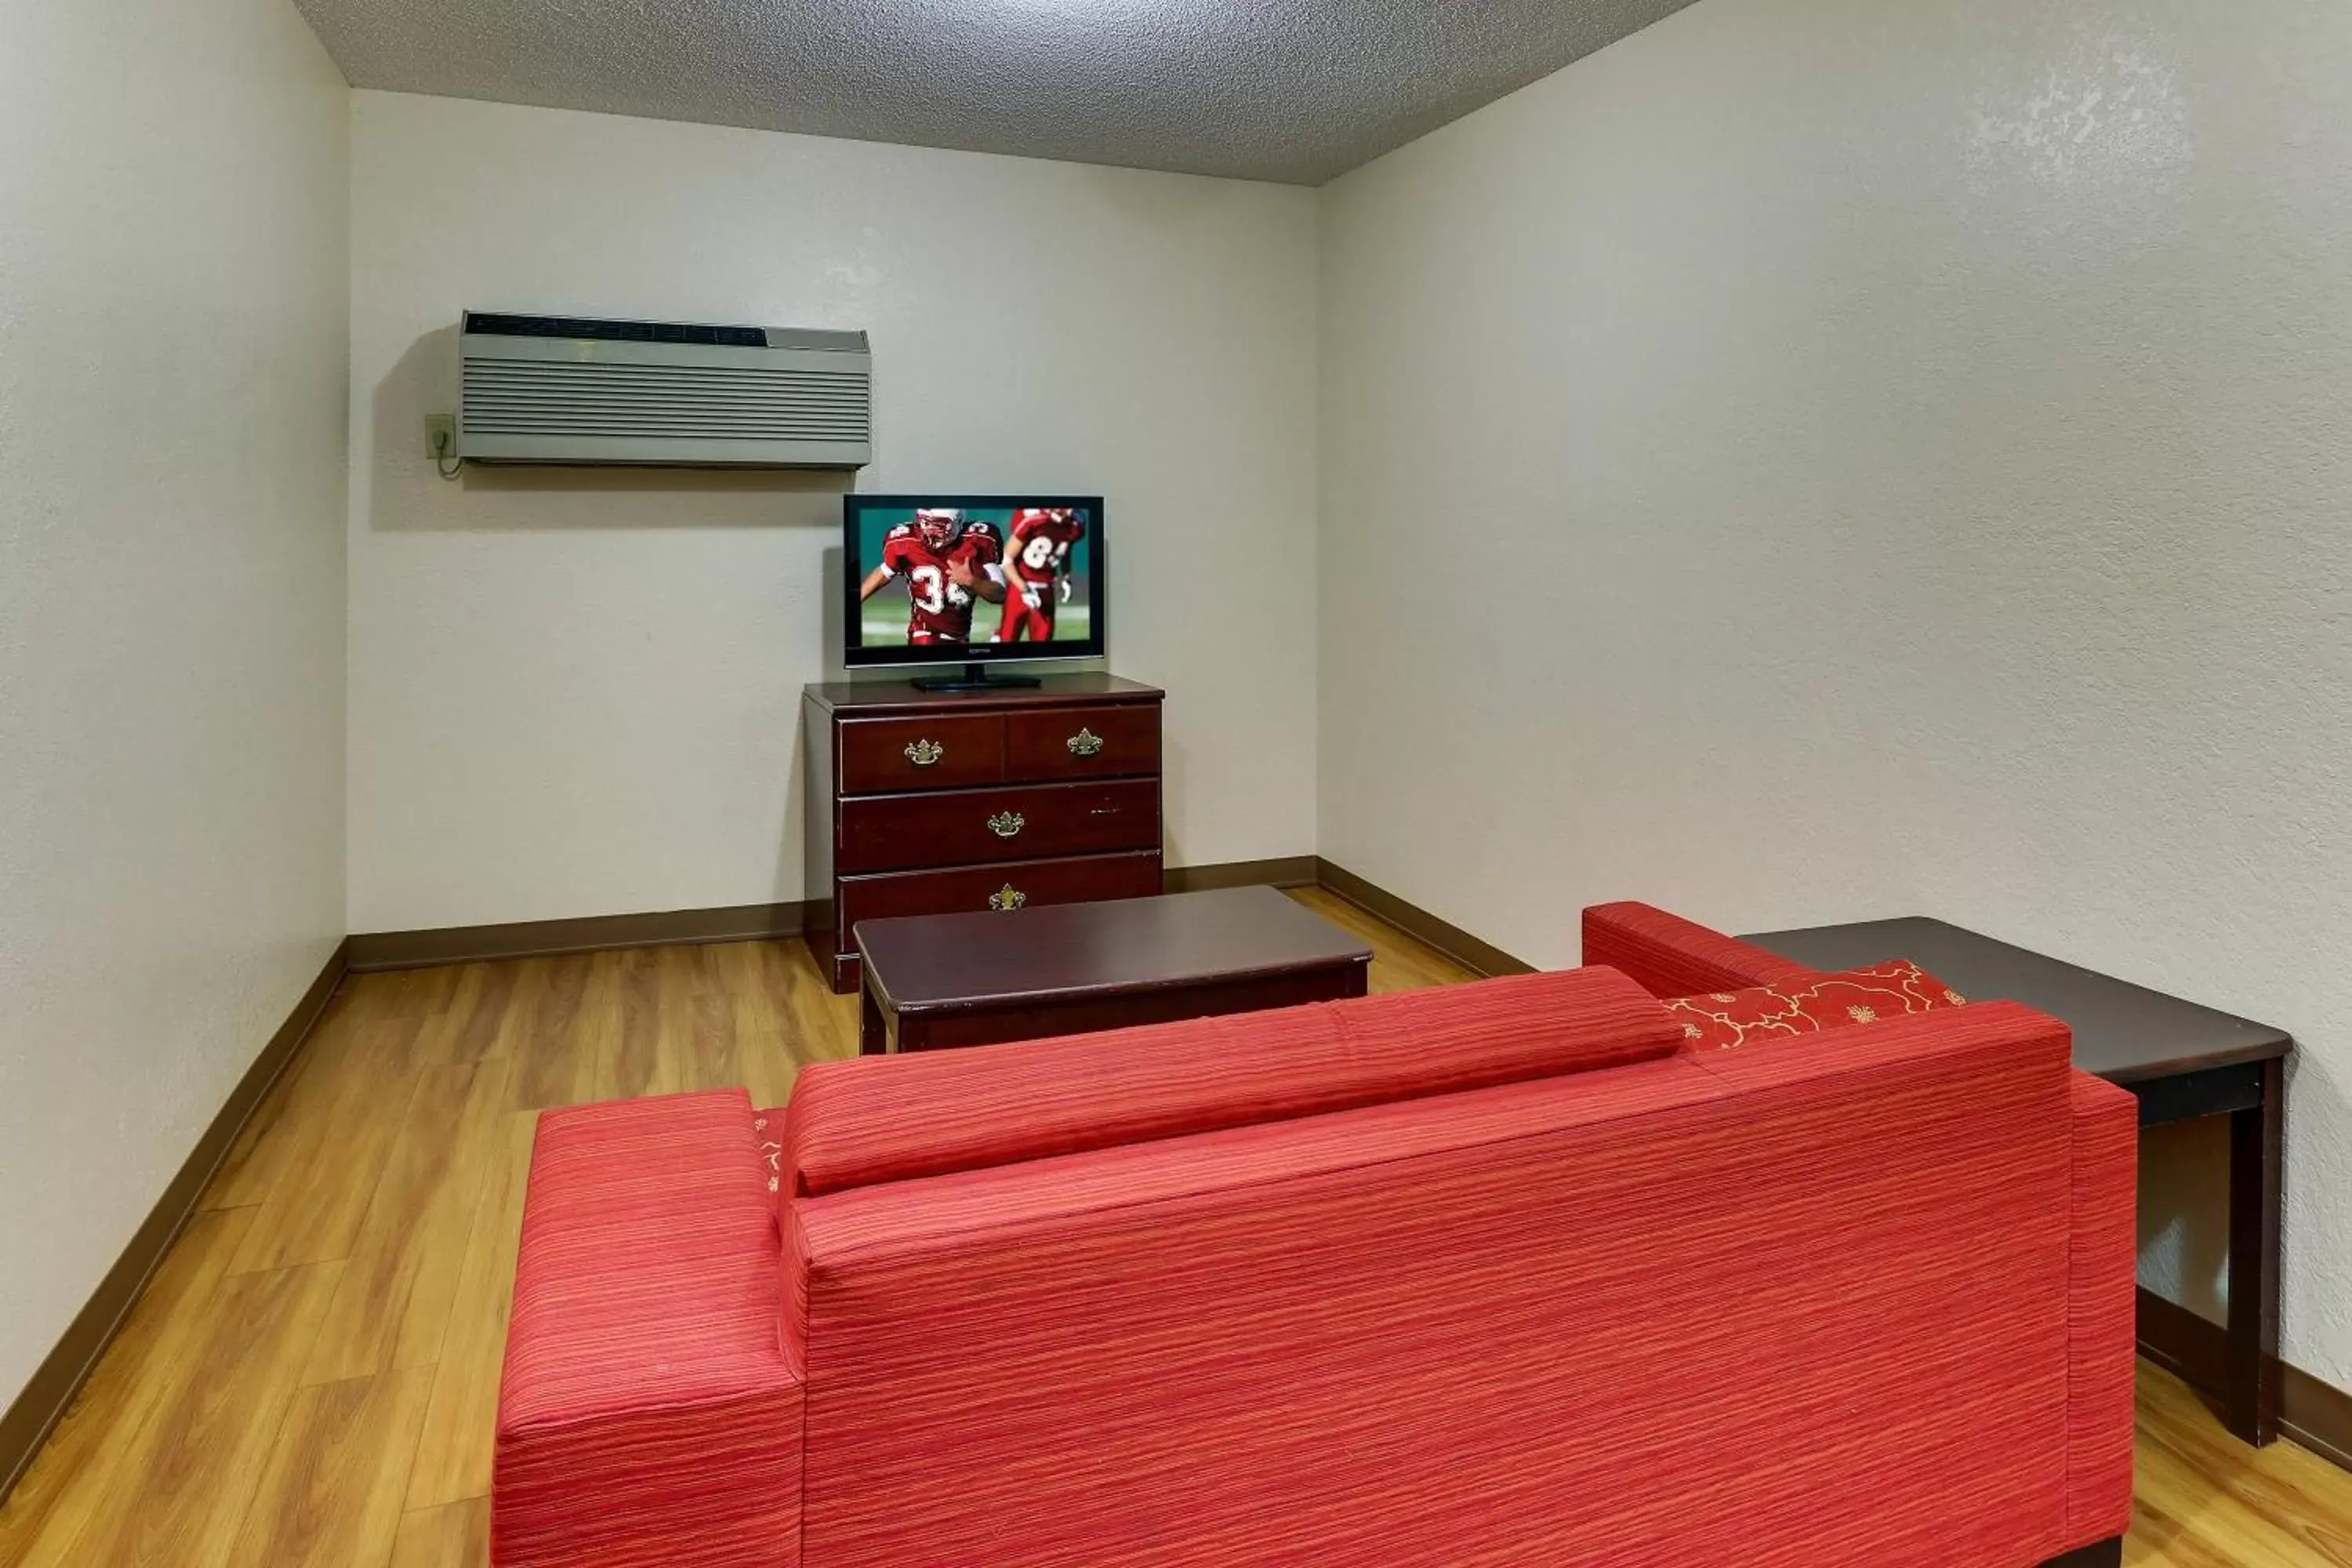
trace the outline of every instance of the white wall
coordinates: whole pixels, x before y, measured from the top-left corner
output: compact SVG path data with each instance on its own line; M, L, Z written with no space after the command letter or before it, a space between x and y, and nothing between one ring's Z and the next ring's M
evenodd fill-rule
M1708 0L1328 187L1324 205L1321 852L1532 962L1571 961L1582 903L1637 896L1735 931L1924 911L2293 1029L2284 1348L2341 1387L2352 1373L2352 537L2346 398L2352 386L2352 9L2321 0L2099 0L2057 7L2030 0ZM2181 1139L2150 1139L2150 1229L2149 1277L2210 1310L2221 1237L2184 1206Z
M877 354L877 456L860 489L1053 489L1106 494L1116 539L1111 668L1166 687L1171 863L1204 863L1313 852L1315 196L1293 188L362 91L355 96L352 307L351 928L360 932L801 899L799 688L824 676L835 611L824 557L838 548L840 480L478 469L444 483L425 458L422 417L455 405L455 322L465 307L867 329Z
M111 1265L249 1064L342 937L347 89L285 0L78 5L0 1L0 1405L13 1398Z

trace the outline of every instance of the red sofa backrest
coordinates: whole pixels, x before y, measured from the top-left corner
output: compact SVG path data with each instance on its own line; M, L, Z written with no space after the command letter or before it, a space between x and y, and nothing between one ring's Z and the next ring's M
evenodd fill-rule
M835 1192L786 1207L786 1348L807 1381L801 1560L811 1568L880 1568L908 1563L2034 1563L2065 1549L2070 1158L2068 1039L2063 1025L1998 1002L1702 1058L1686 1056Z
M804 1195L1617 1065L1670 1055L1681 1045L1681 1029L1641 986L1603 969L1516 976L1486 984L967 1050L929 1052L809 1065L798 1077L785 1122L782 1192Z

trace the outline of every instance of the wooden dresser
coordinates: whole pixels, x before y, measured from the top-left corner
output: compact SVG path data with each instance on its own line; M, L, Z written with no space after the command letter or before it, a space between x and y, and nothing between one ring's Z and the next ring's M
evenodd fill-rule
M805 688L807 897L815 907L805 940L837 993L859 989L861 970L851 932L860 920L1155 895L1162 889L1160 689L1106 675L1046 677L1040 687L982 693L925 693L906 683L828 683Z

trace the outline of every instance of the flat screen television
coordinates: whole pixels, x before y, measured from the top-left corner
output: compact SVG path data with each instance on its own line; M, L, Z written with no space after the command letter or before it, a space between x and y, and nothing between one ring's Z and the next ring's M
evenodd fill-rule
M1107 580L1103 498L1063 496L852 495L845 498L845 666L962 666L960 676L917 680L929 690L1035 683L1034 678L994 675L992 668L1007 662L1097 658L1105 651Z

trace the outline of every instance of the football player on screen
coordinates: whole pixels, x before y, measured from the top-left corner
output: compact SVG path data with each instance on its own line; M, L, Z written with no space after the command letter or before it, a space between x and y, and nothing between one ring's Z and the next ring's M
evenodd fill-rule
M1085 534L1086 523L1077 510L1069 508L1034 508L1016 510L1012 520L1004 567L1008 586L1001 625L991 641L1004 644L1025 640L1043 642L1054 639L1056 606L1069 599L1073 588L1067 566L1072 548Z
M918 647L970 643L975 597L998 604L1008 597L997 529L983 521L967 520L961 509L919 509L912 521L894 526L886 538L880 562L861 585L861 605L895 577L904 574L908 583L910 611L908 642Z

